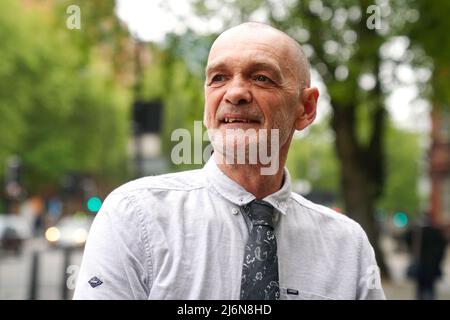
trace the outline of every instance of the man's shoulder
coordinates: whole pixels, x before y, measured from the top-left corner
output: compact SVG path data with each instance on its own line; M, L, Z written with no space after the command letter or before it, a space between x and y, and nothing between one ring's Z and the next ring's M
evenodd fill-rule
M112 191L110 195L120 195L138 193L143 191L162 190L173 190L188 191L202 188L206 186L206 180L202 169L198 169L196 170L191 170L144 177L130 181L118 187Z
M316 220L320 220L320 222L326 224L334 226L341 226L354 232L364 232L361 227L360 224L343 213L337 211L330 208L313 202L307 199L296 193L292 192L291 197L297 205L303 208L303 212L311 217Z

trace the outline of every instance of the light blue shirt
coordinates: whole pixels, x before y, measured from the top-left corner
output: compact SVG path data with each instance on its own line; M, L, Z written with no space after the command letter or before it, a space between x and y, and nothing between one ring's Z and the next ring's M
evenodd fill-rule
M128 183L113 191L106 199L91 228L86 245L73 299L239 299L244 248L249 235L249 226L242 207L254 200L254 196L224 174L211 158L203 169L143 178ZM322 206L315 204L292 192L289 173L285 168L284 181L281 189L263 199L275 207L275 231L278 249L280 290L281 299L385 299L373 250L360 225L344 215Z

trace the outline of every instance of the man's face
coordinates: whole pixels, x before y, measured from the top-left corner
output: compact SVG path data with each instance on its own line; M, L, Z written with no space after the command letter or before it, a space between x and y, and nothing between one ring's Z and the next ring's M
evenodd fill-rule
M288 143L295 129L295 122L303 107L300 96L298 68L294 64L292 44L282 35L270 30L259 32L252 29L241 28L237 30L231 30L222 35L214 44L210 52L206 69L204 122L209 132L216 131L213 135L225 136L225 130L230 129L254 130L267 129L269 134L271 129L279 129L279 148Z

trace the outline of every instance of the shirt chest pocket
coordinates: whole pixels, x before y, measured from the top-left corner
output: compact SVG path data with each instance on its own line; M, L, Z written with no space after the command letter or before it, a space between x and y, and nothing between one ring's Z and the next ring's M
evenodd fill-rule
M310 292L303 291L296 289L290 288L280 287L280 296L281 300L336 300L335 298L329 297L322 295Z

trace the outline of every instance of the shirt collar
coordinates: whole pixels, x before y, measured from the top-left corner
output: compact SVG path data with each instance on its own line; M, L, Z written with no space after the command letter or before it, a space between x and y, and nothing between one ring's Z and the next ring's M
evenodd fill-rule
M222 172L215 162L212 156L205 165L203 170L205 170L209 185L213 187L220 195L238 206L242 206L247 204L254 200L255 196L246 190L236 182L231 179ZM289 201L291 193L291 182L290 175L286 167L284 170L284 181L282 187L276 192L265 197L263 200L266 201L283 214L287 213L289 205Z

